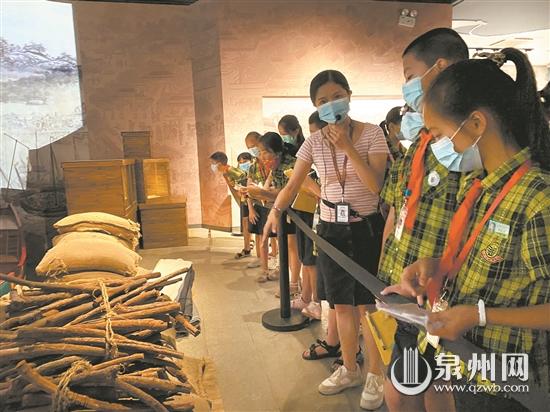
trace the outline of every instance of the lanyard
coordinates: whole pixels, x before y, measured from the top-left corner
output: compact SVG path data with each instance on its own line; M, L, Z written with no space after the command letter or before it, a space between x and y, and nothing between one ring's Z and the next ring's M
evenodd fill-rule
M346 180L347 176L347 167L348 159L347 155L344 155L343 168L342 172L340 172L337 161L334 146L330 143L330 149L334 168L340 185L342 190L341 195L342 202L344 201L345 185ZM354 131L353 121L351 121L350 126L350 138L353 142L353 129Z
M425 169L424 165L426 152L429 144L432 139L432 134L421 131L421 141L412 160L410 177L408 182L407 189L409 195L407 199L407 215L404 222L405 228L412 231L415 222L417 210L422 192L422 184L424 179Z
M506 183L501 191L497 196L481 220L475 227L459 253L459 245L464 236L468 226L468 221L475 202L482 192L481 181L477 179L469 190L451 221L448 238L447 246L441 260L438 272L427 285L427 294L432 305L439 295L442 286L445 279L454 279L464 263L485 225L499 205L505 197L527 172L531 166L531 161L527 160L518 168Z

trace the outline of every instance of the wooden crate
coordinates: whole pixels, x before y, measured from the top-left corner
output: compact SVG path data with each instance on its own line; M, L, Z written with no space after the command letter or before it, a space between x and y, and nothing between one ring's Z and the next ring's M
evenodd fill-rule
M150 131L131 131L126 132L121 132L123 144L124 159L144 159L152 157L151 152Z
M166 198L170 197L170 164L168 159L145 159L141 160L136 160L136 186L138 203L146 203L153 199Z
M147 203L143 203L139 204L139 214L142 234L141 245L143 249L185 246L188 244L188 232L187 219L186 198L171 197L166 199L153 199Z
M137 221L137 202L135 184L135 161L128 159L118 159L114 160L93 160L87 161L65 162L62 165L64 173L65 188L68 212L70 214L95 211L109 213Z

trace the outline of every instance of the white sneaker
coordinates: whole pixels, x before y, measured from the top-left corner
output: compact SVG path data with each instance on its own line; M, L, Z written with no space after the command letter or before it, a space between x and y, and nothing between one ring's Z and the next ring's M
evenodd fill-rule
M321 304L317 302L312 301L306 307L302 309L302 314L312 319L321 320L322 313Z
M247 266L247 268L257 268L261 266L260 260L258 259L257 259L253 261L248 263Z
M361 395L360 408L368 410L375 410L381 407L383 403L384 399L384 377L380 375L376 375L369 372L367 376L364 388Z
M328 378L321 383L318 388L319 392L324 395L332 395L337 394L348 388L360 386L363 382L360 366L356 364L356 371L352 372L348 371L344 365L340 367Z

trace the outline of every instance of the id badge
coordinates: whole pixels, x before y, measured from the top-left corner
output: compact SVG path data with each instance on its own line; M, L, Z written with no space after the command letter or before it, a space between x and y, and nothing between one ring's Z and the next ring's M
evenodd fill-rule
M399 214L395 228L395 232L394 236L398 241L401 240L402 235L406 218L407 216L408 211L406 205L407 204L404 204L401 209Z
M350 204L345 202L335 203L336 217L336 223L344 224L348 224L350 220Z

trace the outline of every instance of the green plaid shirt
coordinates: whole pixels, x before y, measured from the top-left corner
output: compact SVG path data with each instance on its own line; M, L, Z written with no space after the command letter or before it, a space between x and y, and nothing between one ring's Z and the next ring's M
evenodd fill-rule
M458 206L457 198L461 177L461 173L451 172L438 162L429 146L425 158L425 174L422 190L422 195L418 205L416 219L411 233L405 228L399 241L392 232L384 244L384 256L379 268L378 277L387 284L394 284L399 283L403 268L423 257L437 257L442 255L445 246L448 227L451 219ZM404 192L407 187L411 169L413 157L420 143L420 139L417 139L402 158L394 162L381 193L381 198L386 204L395 208L396 222L404 202ZM434 185L436 177L440 178L438 184Z
M478 237L464 264L450 287L450 306L461 304L476 305L479 299L483 299L487 307L518 307L550 303L550 174L534 164L502 201ZM496 353L531 353L530 360L539 372L548 364L541 364L542 353L534 353L534 348L543 349L533 343L539 338L548 339L542 331L501 326L475 327L464 336L478 346ZM527 147L486 177L470 175L457 196L462 200L474 177L482 177L483 192L474 209L468 231L473 230L516 169L531 156Z
M272 186L277 189L282 189L287 183L289 179L284 173L287 169L293 169L296 161L296 158L288 154L283 154L280 162L278 167L272 171Z
M258 184L263 185L267 179L269 173L266 168L262 166L257 158L254 158L248 172L248 176L254 183Z
M245 186L246 186L247 177L247 173L239 168L234 167L230 166L228 170L224 174L228 179L230 181L234 184L239 184Z

